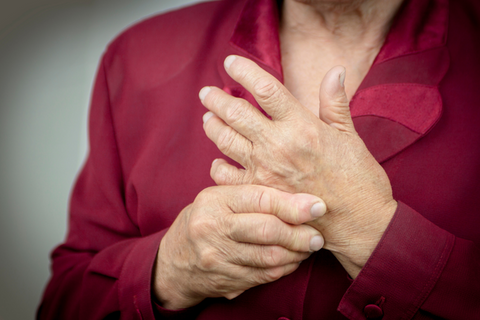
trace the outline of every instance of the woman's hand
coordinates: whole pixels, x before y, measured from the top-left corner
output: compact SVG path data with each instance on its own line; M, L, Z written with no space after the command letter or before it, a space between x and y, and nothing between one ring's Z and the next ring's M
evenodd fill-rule
M290 192L302 192L317 195L327 203L328 213L310 224L323 233L326 248L333 251L352 277L356 276L367 260L383 234L396 208L396 203L393 199L389 180L382 167L378 164L354 129L343 85L345 69L337 65L326 74L320 89L320 118L301 105L279 81L248 59L230 55L225 61L225 67L229 75L248 90L264 110L271 116L272 121L245 100L233 97L215 87L204 87L199 94L202 102L210 111L204 117L204 128L207 135L225 155L241 164L245 169L238 169L223 160L217 160L212 164L211 175L218 185L258 184L273 187Z
M319 250L323 245L323 238L317 230L303 223L311 221L325 213L325 203L317 197L306 194L291 194L267 187L242 185L243 186L219 186L205 189L196 197L195 201L180 213L162 240L160 245L154 270L154 293L164 308L171 309L186 308L197 304L207 297L224 297L232 299L251 287L276 280L296 270L300 262L309 257L310 252Z

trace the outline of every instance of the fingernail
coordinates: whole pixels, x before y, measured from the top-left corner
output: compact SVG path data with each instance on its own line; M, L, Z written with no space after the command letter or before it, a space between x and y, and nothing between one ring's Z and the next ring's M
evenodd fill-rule
M203 101L208 93L212 90L211 89L210 87L204 87L200 90L199 95L199 97L202 102L203 102Z
M236 58L236 56L232 55L229 56L225 59L224 64L224 65L227 70Z
M316 251L320 250L323 246L324 244L324 240L322 236L318 235L312 238L310 242L310 250L312 251Z
M346 70L344 68L344 70L339 76L339 80L341 87L344 87L345 78L346 74Z
M312 206L310 211L312 217L317 218L323 216L326 212L326 207L325 203L321 202L317 202Z
M203 116L203 123L206 123L214 114L210 111L206 113Z

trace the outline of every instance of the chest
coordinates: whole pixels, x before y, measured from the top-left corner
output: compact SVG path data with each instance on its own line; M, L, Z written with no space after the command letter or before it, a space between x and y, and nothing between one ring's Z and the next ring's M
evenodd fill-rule
M376 47L362 48L353 47L347 48L336 45L332 43L323 43L320 41L300 41L292 39L287 35L282 37L281 47L284 82L287 89L305 106L316 115L318 115L319 103L319 92L320 86L324 77L329 70L335 66L341 65L346 68L345 88L348 99L352 98L369 70L381 46Z

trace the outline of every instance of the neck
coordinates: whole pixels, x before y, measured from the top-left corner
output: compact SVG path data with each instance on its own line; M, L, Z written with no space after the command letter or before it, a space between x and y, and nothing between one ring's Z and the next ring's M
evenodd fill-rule
M399 8L403 0L346 0L342 2L338 1L312 0L284 0L282 8L280 30L281 33L289 33L293 34L300 39L315 39L332 42L338 45L345 45L349 47L360 45L364 47L377 47L381 46L388 31L395 15Z

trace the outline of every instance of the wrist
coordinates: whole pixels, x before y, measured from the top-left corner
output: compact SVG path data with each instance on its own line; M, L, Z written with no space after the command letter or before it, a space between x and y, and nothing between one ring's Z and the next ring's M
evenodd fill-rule
M363 219L367 219L367 217L375 219L362 226L358 225L345 233L346 235L343 241L328 244L325 247L333 253L352 278L355 278L370 258L383 236L397 208L397 202L393 199L384 205L374 210L378 214L370 215L362 215Z
M172 262L167 253L168 231L160 244L153 271L153 275L152 292L154 301L164 309L175 310L185 309L194 306L201 302L204 299L199 297L196 298L190 297L183 292L187 287L184 285L185 281L179 275L180 268L173 265Z

